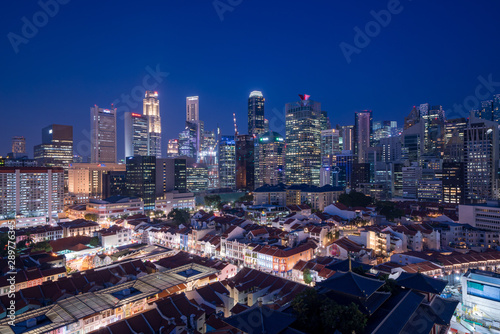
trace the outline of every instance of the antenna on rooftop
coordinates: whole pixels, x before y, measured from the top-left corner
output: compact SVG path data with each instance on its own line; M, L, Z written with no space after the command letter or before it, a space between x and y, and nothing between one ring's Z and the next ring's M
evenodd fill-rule
M351 257L350 253L348 253L348 257L349 271L350 273L352 270Z

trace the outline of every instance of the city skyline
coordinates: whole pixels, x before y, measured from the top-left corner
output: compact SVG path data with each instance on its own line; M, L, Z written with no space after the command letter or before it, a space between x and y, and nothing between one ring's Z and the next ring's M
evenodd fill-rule
M75 148L82 147L91 128L86 120L88 107L95 104L105 106L114 101L118 109L126 105L121 94L131 95L136 86L141 87L146 76L156 73L157 82L151 79L162 100L162 126L166 133L178 133L183 124L186 97L196 95L202 100L200 112L207 123L204 128L215 129L218 123L226 135L232 133L232 112L236 113L239 129L246 129L248 94L254 90L261 90L266 98L266 118L279 120L286 102L293 101L298 93L307 92L327 110L333 124L351 125L353 111L369 109L374 111L374 120L392 119L396 114L398 123L408 114L412 106L427 102L442 105L447 112L453 111L455 104L462 105L467 97L475 97L475 88L485 82L496 83L500 68L493 58L471 50L484 46L499 29L493 22L498 3L479 6L456 4L450 6L423 1L416 3L401 3L402 9L359 53L353 54L349 64L339 45L343 42L354 46L355 29L375 20L370 13L386 9L387 5L313 4L305 8L265 3L266 13L258 12L258 5L239 4L233 11L225 11L222 20L211 3L195 5L192 14L200 22L177 37L169 33L185 8L183 4L159 5L158 13L150 13L154 17L162 15L169 19L140 21L133 28L107 25L98 29L84 25L75 16L88 14L97 19L116 20L107 14L116 9L112 5L100 4L100 12L70 3L60 6L58 14L27 43L19 45L18 54L14 51L8 37L4 39L2 58L4 78L0 95L0 110L20 110L6 113L6 121L17 125L7 128L0 146L1 155L8 153L12 136L25 136L28 155L38 140L31 135L50 124L66 124L75 126ZM110 34L134 35L152 28L166 33L147 55L138 57L132 49L131 56L121 56L111 63L106 55L76 55L75 50L92 45L90 37L101 36L94 41L101 47ZM274 41L258 40L258 44L268 51L269 59L264 59L256 52L233 47L228 55L239 60L228 61L211 50L231 46L245 34L250 38L261 36L267 31L273 31ZM36 4L21 6L12 3L7 5L9 14L1 24L5 32L21 33L23 15L29 18L41 8ZM272 17L280 11L295 17L303 10L305 18L314 17L309 28L291 28L286 32L272 30L276 22ZM286 61L277 61L290 44L301 39L318 45L320 52L303 65L300 56L288 54ZM199 48L205 52L184 57L183 46L195 29L201 34ZM143 39L121 40L112 46L130 48L131 42L140 45L158 37L140 34ZM133 18L138 5L120 8L121 18ZM249 30L243 24L256 17L266 23L254 30ZM431 52L432 48L461 49L459 54ZM436 27L423 27L419 24L422 16L436 23ZM71 41L70 35L86 30L83 40ZM241 72L236 83L228 84L229 74ZM454 17L482 17L457 24ZM118 118L118 138L123 138L123 119ZM140 112L142 98L131 102L138 105L127 111ZM34 122L20 126L24 114L30 115ZM50 57L44 52L56 46L58 57ZM284 121L280 130L273 122L271 130L284 134ZM123 143L119 140L118 157L124 156ZM167 147L167 142L175 136L162 137L162 147ZM74 29L67 32L57 28L66 24ZM31 94L28 102L19 98L27 93ZM68 47L53 43L60 38ZM48 85L41 84L51 77L56 78ZM309 70L299 73L295 70L304 66ZM396 42L401 48L389 48ZM32 66L36 63L42 65L39 69ZM216 41L207 36L219 36ZM412 60L416 66L406 66ZM118 112L122 118L124 108ZM41 57L34 63L35 55ZM242 52L248 53L241 59Z

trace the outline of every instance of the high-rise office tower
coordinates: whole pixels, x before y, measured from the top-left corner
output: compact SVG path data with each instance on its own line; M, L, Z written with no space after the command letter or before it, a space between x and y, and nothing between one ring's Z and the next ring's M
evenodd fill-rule
M187 185L187 189L192 192L200 192L208 190L208 169L206 164L195 163L187 167L186 179Z
M156 197L156 156L136 156L134 157L127 157L126 162L126 176L127 192L129 196L142 198L144 202L144 206L145 210L154 210Z
M265 123L264 110L265 99L261 91L251 91L248 101L248 131L249 135L255 136L262 133L266 132L266 127Z
M340 137L339 130L334 129L321 130L321 155L322 167L331 167L333 161L333 157L338 154L342 152L340 145Z
M125 157L134 156L144 156L148 155L148 117L136 113L126 112L124 115L124 121L125 129L124 127L125 139Z
M193 161L195 160L184 157L177 157L173 158L162 158L156 160L156 197L162 197L166 193L176 190L180 192L187 192L187 166L195 162Z
M365 159L365 152L367 148L371 146L372 134L372 110L364 110L366 111L355 112L354 138L354 152L358 159L358 162L363 163Z
M310 95L300 95L300 101L286 104L286 141L287 145L286 150L286 180L287 184L306 184L319 186L321 162L321 155L320 146L321 138L320 129L321 103L309 99Z
M236 151L235 136L221 136L218 147L219 163L219 187L224 188L235 189L236 185Z
M333 128L331 126L330 120L328 116L327 111L322 111L321 113L320 122L321 131L326 130Z
M199 97L197 96L189 96L191 97L186 97L186 120L187 122L191 122L198 121L199 119Z
M465 194L464 187L465 189L464 176L464 162L444 161L442 166L441 179L442 182L443 200L444 203L458 204L465 204Z
M194 143L194 151L190 152L188 156L197 158L199 162L199 156L202 149L203 141L204 127L204 123L199 118L199 96L191 96L186 98L186 130L189 129L189 141ZM185 138L187 134L186 132L183 136ZM179 146L182 146L181 142ZM183 153L180 154L183 155Z
M465 131L464 136L465 191L465 200L470 203L474 203L483 202L489 199L498 198L496 193L498 177L499 143L498 132L498 123L491 121L470 117L468 126Z
M282 135L276 132L267 132L258 136L255 148L255 188L258 188L266 184L272 185L276 185L280 183L285 183L285 141Z
M116 111L116 108L106 109L100 108L96 105L90 109L91 115L91 163L116 163L117 159Z
M339 129L340 141L342 151L354 151L354 126L352 125L343 126L339 127L337 124L337 129Z
M192 158L197 158L198 136L198 123L194 122L186 122L185 129L179 135L178 148L179 146L179 154L182 156L186 156Z
M218 158L217 154L218 150L218 142L215 131L204 131L202 149L198 160L207 166L208 174L208 189L215 189L219 188L218 165Z
M161 120L158 93L157 91L145 91L145 97L143 101L143 115L148 118L148 156L154 156L160 159L162 155L161 150L161 135L162 131L161 126Z
M445 113L441 105L431 106L427 103L420 105L420 112L421 120L424 124L424 143L423 147L425 155L440 157L444 147L445 125Z
M254 144L254 137L251 135L236 135L236 189L239 190L253 191L255 187L254 171L255 167Z
M495 94L491 100L482 101L481 104L481 109L477 112L477 116L483 119L489 120L497 122L500 122L500 94Z
M67 173L69 166L73 160L73 126L52 124L42 129L42 144L38 145L34 147L34 156L38 166L51 167L62 167L65 171L65 175L67 178Z
M21 136L15 136L13 137L12 138L12 152L14 156L14 158L17 158L25 155L26 153L26 142L25 137Z
M179 156L179 139L175 138L177 139L169 139L168 143L167 152L167 157L169 157L170 158Z
M381 155L381 160L387 163L392 162L400 161L402 157L402 147L401 136L393 136L389 137L380 139L380 145L382 149Z
M419 121L419 122L410 127L405 129L402 133L401 137L402 145L402 158L411 162L419 162L424 152L424 133L425 127L423 121Z
M412 110L411 110L409 115L406 117L405 117L403 130L404 129L405 130L411 127L420 121L420 109L415 106L413 106Z

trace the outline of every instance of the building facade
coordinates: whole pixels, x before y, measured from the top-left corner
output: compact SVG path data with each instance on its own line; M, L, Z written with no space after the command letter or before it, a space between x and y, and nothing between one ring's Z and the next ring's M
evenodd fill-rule
M96 105L90 109L91 117L91 163L117 163L117 151L116 118L116 108L106 109L100 108Z

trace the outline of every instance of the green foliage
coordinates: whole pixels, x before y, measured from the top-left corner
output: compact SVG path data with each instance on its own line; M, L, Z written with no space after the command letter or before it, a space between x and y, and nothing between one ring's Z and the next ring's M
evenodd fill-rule
M100 245L100 242L98 237L92 237L90 240L89 245L93 247L96 247Z
M51 252L52 250L52 246L51 246L49 241L41 241L39 242L34 244L32 248L33 251L42 251Z
M188 211L184 209L180 209L174 208L176 209L171 210L167 216L167 218L173 220L173 222L177 225L181 225L181 224L185 225L189 225L190 221L190 215Z
M85 217L85 221L86 220L97 222L98 218L98 215L96 214L87 213L89 214L85 214L84 219Z
M369 205L373 202L372 198L363 194L359 192L353 191L352 190L349 194L345 193L339 196L338 201L338 202L343 204L348 207L365 207Z
M312 282L312 277L309 269L307 268L306 268L303 273L303 278L304 282L308 285Z
M2 245L0 249L0 256L3 257L8 256L8 244L9 240L10 240L7 232L0 234L0 244Z
M160 218L165 216L164 212L161 210L156 210L154 211L154 215L156 218Z
M390 279L388 274L385 275L381 275L379 278L380 280L384 280L385 281L385 285L380 288L380 291L390 292L392 294L396 293L400 290L400 286L398 285L394 279Z
M387 220L392 221L396 218L400 218L404 215L404 211L401 209L397 208L396 203L389 201L378 201L376 207L377 205L376 211L381 215L385 216Z
M255 197L251 194L248 193L242 196L237 200L240 202L253 202L254 198Z
M204 202L206 207L207 206L213 208L218 208L222 201L220 196L218 195L208 195L204 197Z
M324 295L319 295L315 289L306 289L305 291L297 295L292 302L292 306L294 311L297 316L297 329L309 333L333 333L336 329L342 333L362 333L367 323L367 318L363 313L359 311L358 307L353 303L347 306L343 306L336 303Z

